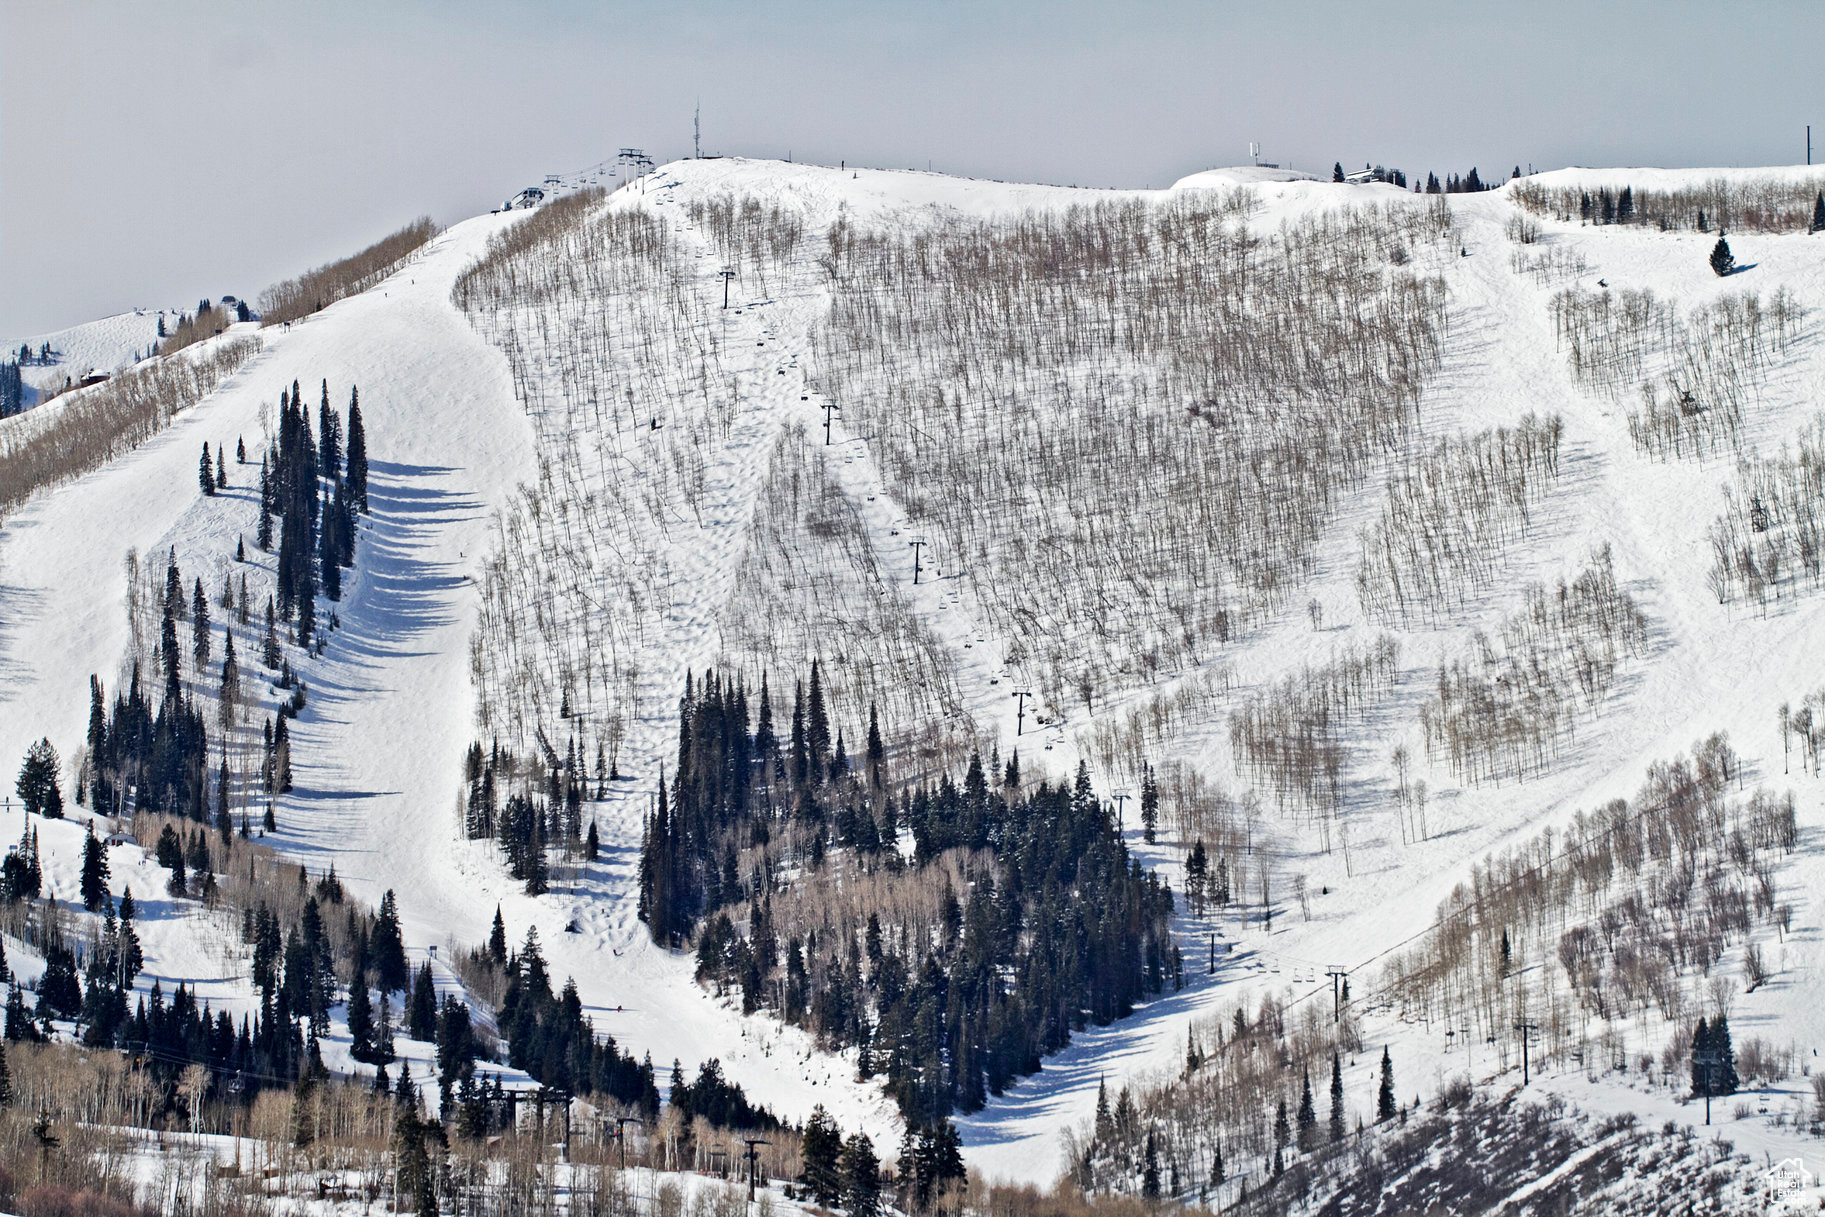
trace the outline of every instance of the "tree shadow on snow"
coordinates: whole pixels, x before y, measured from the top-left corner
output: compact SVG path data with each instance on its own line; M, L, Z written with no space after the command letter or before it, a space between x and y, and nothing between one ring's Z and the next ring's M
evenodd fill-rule
M20 586L0 584L0 704L17 698L31 668L25 659L15 654L19 623L36 617L42 610L43 593Z

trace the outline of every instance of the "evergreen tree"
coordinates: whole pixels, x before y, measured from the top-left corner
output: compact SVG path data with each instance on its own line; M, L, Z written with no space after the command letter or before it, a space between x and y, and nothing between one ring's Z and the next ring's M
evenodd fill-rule
M1143 1154L1142 1195L1149 1200L1157 1200L1161 1195L1159 1163L1155 1133L1150 1129L1146 1137Z
M286 793L292 791L293 787L289 733L286 715L280 714L274 734L273 755L273 786L276 793Z
M275 504L268 457L263 454L260 478L260 510L257 528L256 543L263 552L271 552L273 544L272 517L275 513Z
M246 464L246 452L244 438L237 436L237 464Z
M1150 845L1155 844L1159 802L1158 791L1152 767L1149 763L1143 770L1140 804L1140 809L1145 842Z
M871 701L869 713L869 723L865 759L865 776L870 786L877 791L884 788L885 747L879 728L876 706Z
M415 1088L409 1082L409 1063L403 1070L396 1103L398 1113L394 1122L394 1140L397 1182L400 1192L413 1197L415 1213L422 1217L436 1217L435 1173L427 1147L426 1128L418 1110Z
M421 966L412 990L407 1022L408 1033L411 1039L432 1041L436 1035L437 1004L434 981L428 960Z
M1627 224L1633 222L1635 214L1634 202L1632 194L1632 187L1625 185L1618 199L1616 211L1616 222L1620 224Z
M368 458L364 427L358 400L358 390L352 386L350 404L348 409L346 479L352 506L362 514L369 513L368 485Z
M118 967L119 984L130 988L141 970L144 962L142 949L134 926L137 910L130 887L124 889L120 904L117 933Z
M822 686L820 662L815 658L812 663L806 711L806 744L809 762L809 778L813 785L821 784L827 775L830 760L831 732Z
M507 959L506 935L500 906L498 904L488 942L488 955L497 966L504 966Z
M1192 913L1199 916L1203 915L1209 884L1209 865L1208 854L1202 838L1197 838L1187 856L1185 871L1185 891Z
M410 978L409 967L405 952L394 893L389 889L383 896L371 939L372 962L377 980L377 986L383 994L404 990Z
M365 959L358 955L356 969L350 985L350 996L347 1009L347 1023L351 1038L350 1055L357 1061L372 1063L375 1057L373 1040L374 1026L374 1014L365 971Z
M378 1013L373 1048L375 1061L381 1066L376 1084L385 1076L385 1064L395 1059L396 1055L394 1041L391 1002L383 993L378 1004Z
M1735 1093L1740 1084L1734 1061L1734 1054L1726 1016L1721 1015L1710 1023L1701 1016L1694 1035L1691 1058L1693 1092L1696 1097L1716 1097Z
M216 470L215 485L218 490L228 486L225 468L225 449L219 447L216 454Z
M815 1107L804 1127L802 1139L802 1181L812 1199L825 1208L836 1206L842 1196L842 1181L840 1161L843 1149L843 1139L839 1126L820 1103Z
M588 861L594 862L599 860L599 852L600 848L597 824L593 818L590 822L585 842L585 856Z
M214 496L216 492L216 486L214 476L214 468L209 449L209 444L205 441L203 445L199 465L199 483L203 492L207 496Z
M1299 1149L1303 1152L1309 1152L1316 1147L1317 1120L1310 1083L1309 1068L1303 1070L1301 1097L1297 1114L1297 1139Z
M3 1042L0 1042L0 1109L11 1105L15 1096L9 1068L7 1062Z
M331 499L330 492L326 487L321 529L319 534L318 559L319 572L324 595L333 602L340 600L342 555L340 498Z
M1345 1135L1344 1093L1339 1053L1334 1049L1330 1097L1329 1138L1333 1145L1341 1143Z
M236 718L235 711L239 704L240 672L232 628L225 631L225 645L218 702L220 723L225 739Z
M90 714L87 731L88 761L93 786L90 804L96 811L106 814L117 810L112 776L109 772L110 766L104 763L109 751L107 717L102 682L92 673Z
M1380 1080L1377 1104L1377 1122L1388 1120L1396 1114L1393 1071L1389 1049L1384 1045L1384 1053L1381 1064Z
M15 789L28 815L35 814L54 819L63 818L62 799L58 785L58 760L56 752L47 737L40 740L29 748L18 776Z
M296 634L300 646L309 648L316 633L315 588L311 587L300 593L297 608Z
M216 826L224 849L231 848L233 839L233 824L230 808L230 779L227 759L225 754L219 765L217 784Z
M1817 194L1809 228L1809 233L1817 233L1825 230L1825 189Z
M1334 183L1343 183L1346 179L1339 160L1339 162L1334 163L1333 174L1331 180Z
M1716 275L1722 277L1731 274L1735 267L1735 259L1722 230L1709 258L1710 265Z
M277 671L281 665L282 654L276 631L274 598L269 594L266 608L262 650L262 659L265 667L272 671Z
M91 821L85 840L80 885L81 896L85 907L91 911L99 911L108 899L107 881L109 877L109 867L104 848L95 836L93 825Z
M321 476L333 483L339 479L342 473L341 434L340 422L330 406L326 378L322 383L319 418L319 465Z
M870 1138L859 1132L851 1135L844 1144L841 1161L844 1205L851 1217L878 1217L880 1192L879 1163Z
M1733 1094L1739 1089L1740 1079L1736 1069L1733 1045L1726 1015L1720 1014L1712 1026L1713 1046L1719 1056L1719 1065L1716 1078L1717 1092L1721 1094Z
M804 787L810 783L810 757L807 738L803 682L796 682L793 713L791 725L789 776L794 787Z
M195 581L192 602L193 657L197 676L201 677L210 660L212 649L210 607L199 576Z

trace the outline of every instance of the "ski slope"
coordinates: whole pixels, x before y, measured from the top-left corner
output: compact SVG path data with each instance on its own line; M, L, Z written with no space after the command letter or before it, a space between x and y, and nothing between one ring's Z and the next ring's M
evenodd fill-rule
M661 619L638 655L645 715L628 724L620 784L592 811L603 831L603 863L561 871L547 896L522 895L490 843L462 840L456 809L462 753L476 733L469 650L478 612L477 573L494 543L492 517L537 470L539 432L515 399L506 361L449 302L453 281L517 215L484 216L454 226L387 282L283 330L230 382L139 452L27 505L0 528L0 765L48 734L68 760L83 736L91 671L115 687L128 638L122 558L130 547L154 562L170 549L212 589L252 517L253 467L230 467L231 491L206 501L195 487L196 451L245 437L250 451L294 377L311 403L323 378L338 409L359 384L373 462L370 516L326 652L299 664L312 700L295 725L296 791L280 800L275 846L315 870L330 866L363 898L395 890L413 947L482 941L498 903L514 941L534 926L556 975L574 975L597 1028L660 1066L716 1056L755 1099L796 1120L818 1102L886 1147L899 1140L890 1103L807 1037L701 991L688 957L654 948L634 914L641 817L676 736L670 710L687 673L719 662L718 612L742 593L733 578L781 429L824 422L811 342L830 296L810 267L721 311L720 259L686 214L690 200L744 194L800 213L812 245L829 224L993 216L1169 192L1104 192L730 159L669 164L607 203L660 216L696 260L692 291L744 406L724 441L706 456L704 511L660 541L673 573ZM1825 1042L1825 800L1813 779L1784 773L1776 710L1825 686L1810 658L1825 653L1825 597L1802 592L1759 611L1706 591L1707 528L1722 506L1731 458L1658 462L1633 450L1621 404L1578 385L1553 334L1547 287L1513 271L1505 227L1515 211L1507 189L1451 197L1452 247L1425 264L1446 281L1450 324L1441 372L1421 400L1427 437L1512 425L1526 412L1562 416L1564 475L1501 579L1441 623L1400 629L1401 669L1392 694L1350 735L1349 851L1326 853L1298 818L1266 816L1262 830L1287 857L1272 923L1182 919L1190 982L1116 1025L1093 1029L961 1126L971 1162L988 1175L1045 1182L1060 1172L1060 1132L1090 1119L1098 1089L1176 1072L1190 1024L1267 990L1328 1002L1331 964L1357 971L1422 930L1474 861L1638 786L1645 767L1724 729L1760 781L1798 795L1803 846L1779 874L1796 929L1769 947L1774 980L1737 1001L1732 1026L1813 1052ZM1525 583L1567 575L1602 544L1653 627L1649 651L1546 775L1522 782L1465 786L1425 757L1415 714L1439 663L1514 608ZM1776 367L1747 421L1747 446L1772 455L1825 405L1825 237L1732 235L1742 273L1719 280L1706 264L1710 235L1542 223L1545 244L1583 255L1582 289L1648 288L1688 309L1731 292L1786 287L1811 313L1796 351ZM940 647L976 731L1008 751L1017 741L1012 689L1025 677L977 603L963 562L941 553L914 588L908 527L869 441L837 416L830 429L836 482L859 514L883 578ZM1176 729L1167 751L1237 791L1226 711L1277 678L1379 636L1352 587L1357 534L1380 510L1382 478L1344 495L1307 585L1283 611L1230 647L1223 711ZM1192 175L1171 191L1253 189L1257 232L1345 204L1411 201L1392 186L1349 186L1246 169ZM1513 1045L1466 1050L1433 1028L1381 1020L1370 1035L1400 1062L1401 1091L1428 1095L1458 1073L1519 1082ZM149 913L142 925L150 976L201 978L222 1001L241 996L228 947L195 921ZM1060 778L1075 770L1088 730L1208 671L1190 670L1121 693L1018 737L1023 764ZM1572 1072L1534 1081L1589 1108L1696 1122L1671 1092ZM1403 846L1392 808L1392 747L1405 742L1433 790L1428 841ZM1565 170L1532 179L1545 184L1668 186L1793 170ZM1803 1137L1771 1118L1792 1103L1780 1095L1729 1135L1776 1158L1803 1150ZM73 893L82 830L73 823L43 829L54 891ZM1129 846L1181 883L1179 842L1147 846L1131 826ZM1351 1100L1372 1094L1375 1051L1346 1069ZM155 867L121 861L114 886L156 882ZM1295 872L1313 893L1309 921L1286 894ZM1200 944L1213 932L1226 950L1207 976Z

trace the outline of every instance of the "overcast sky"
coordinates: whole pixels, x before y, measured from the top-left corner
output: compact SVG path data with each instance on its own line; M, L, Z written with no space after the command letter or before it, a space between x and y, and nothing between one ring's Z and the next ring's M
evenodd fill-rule
M1158 187L1199 168L1246 162L1251 139L1266 159L1308 168L1373 161L1419 173L1576 164L1743 165L1802 162L1806 122L1825 145L1825 2L1641 4L1397 0L996 4L983 0L596 3L361 0L118 3L0 0L0 335L28 336L139 305L192 307L199 296L256 295L270 282L353 250L423 212L446 224L492 206L522 186L640 145L661 161L691 154L692 107L701 99L705 152L894 166L1061 183Z

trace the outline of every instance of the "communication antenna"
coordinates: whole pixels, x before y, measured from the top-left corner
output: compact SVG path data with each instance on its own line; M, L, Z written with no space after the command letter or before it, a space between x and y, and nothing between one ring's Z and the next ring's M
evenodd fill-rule
M693 132L693 139L694 159L701 159L700 127L701 109L701 103L699 98L694 111Z

